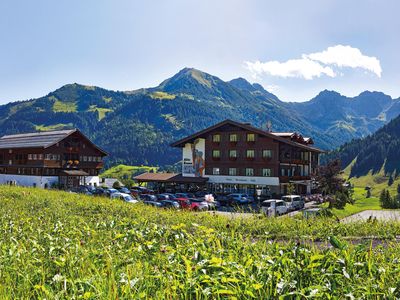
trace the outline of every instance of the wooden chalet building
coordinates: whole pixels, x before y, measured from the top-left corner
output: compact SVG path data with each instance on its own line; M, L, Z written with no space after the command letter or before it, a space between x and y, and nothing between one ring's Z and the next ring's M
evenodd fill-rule
M319 155L322 151L313 146L313 140L293 132L286 133L272 132L253 127L248 123L241 123L229 120L222 122L184 138L171 145L182 149L182 177L201 177L207 180L209 191L226 193L237 192L256 194L256 190L261 190L261 194L287 194L287 184L292 183L296 189L296 193L303 194L309 193L313 190L312 175L316 172L319 162Z
M95 145L84 135L78 129L68 130L52 131L11 135L7 135L0 138L0 184L11 184L47 188L54 186L62 188L69 188L81 185L99 185L99 179L98 175L100 170L103 166L103 158L108 154Z

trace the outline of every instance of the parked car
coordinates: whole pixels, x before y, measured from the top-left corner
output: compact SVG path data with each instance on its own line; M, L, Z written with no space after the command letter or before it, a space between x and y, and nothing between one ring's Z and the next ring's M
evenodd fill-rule
M131 192L135 192L141 194L154 194L154 191L145 187L137 186L135 186L131 188Z
M191 198L188 200L190 204L190 208L191 210L200 211L207 210L209 209L209 205L208 204L204 199L195 198Z
M131 192L128 188L124 187L122 187L118 189L119 191L119 192L127 194L131 194Z
M159 201L162 205L163 208L175 209L179 209L180 207L179 203L177 201L171 200L163 200Z
M305 204L305 203L301 196L297 195L284 195L286 196L282 196L282 200L285 201L288 209L290 211L296 210L304 208Z
M187 199L192 198L196 198L196 196L192 193L177 193L174 195L178 198L185 198Z
M146 205L148 205L161 208L162 206L163 208L163 204L161 202L155 201L147 200L143 202Z
M201 198L208 194L210 194L209 192L203 191L198 191L196 192L195 193L195 197L197 198Z
M169 196L164 194L158 194L156 195L157 201L169 200Z
M269 216L273 215L274 205L275 203L275 207L276 215L282 215L287 213L288 211L288 209L285 201L277 199L269 199L271 200L267 200L263 201L261 205L262 211L265 215Z
M97 188L91 193L95 196L107 196L107 195L106 191L102 188Z
M116 193L112 193L110 197L111 197L112 200L117 199L119 199L129 203L138 203L138 200L135 199L129 194L117 192Z
M232 206L234 204L234 200L233 197L229 197L226 195L218 195L216 199L217 203L219 203L220 206Z
M246 194L242 194L236 193L234 194L230 194L226 197L233 199L234 203L238 205L247 204L248 204L254 201L254 199L252 199Z
M170 199L176 201L179 203L179 204L181 208L185 209L189 209L191 208L191 204L188 198L176 198L174 199Z
M110 195L114 193L119 193L117 192L119 191L113 188L109 188L105 190L105 191L108 196L112 196Z
M157 195L145 194L141 194L140 196L140 200L141 199L144 201L158 201L157 197L155 196Z
M88 195L94 195L89 191L88 187L84 186L79 186L77 187L72 188L71 187L70 192L75 193L83 194Z

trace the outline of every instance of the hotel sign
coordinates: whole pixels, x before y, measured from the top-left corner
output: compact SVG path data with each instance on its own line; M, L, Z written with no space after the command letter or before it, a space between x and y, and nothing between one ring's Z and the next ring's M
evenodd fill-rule
M267 177L245 176L231 176L211 175L206 175L209 179L209 183L231 184L241 184L258 185L279 186L279 178L277 177Z

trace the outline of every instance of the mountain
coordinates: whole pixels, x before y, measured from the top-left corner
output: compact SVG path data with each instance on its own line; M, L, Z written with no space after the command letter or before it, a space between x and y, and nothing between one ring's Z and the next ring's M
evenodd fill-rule
M324 90L314 98L307 102L297 103L288 103L289 107L297 111L300 116L308 120L311 125L325 134L338 137L342 140L347 141L352 139L366 136L376 131L393 118L400 114L400 99L393 99L389 96L379 92L372 92L366 91L355 97L351 98L343 96L336 92Z
M338 149L329 154L330 158L337 157L342 160L342 166L349 166L350 170L349 177L359 177L368 175L370 173L373 175L381 172L383 175L397 177L400 175L400 116L398 116L373 134L364 138L353 140L350 142L346 143Z
M262 127L270 120L274 131L298 131L307 136L312 136L317 146L326 149L333 149L346 141L372 133L378 128L400 113L400 99L395 100L381 93L366 92L354 98L348 98L337 93L325 91L310 101L302 103L289 103L281 101L258 84L251 84L241 77L227 82L216 77L192 68L185 68L156 87L123 92L107 90L102 88L77 84L68 84L40 98L0 105L0 134L6 134L77 127L109 153L108 165L123 164L137 165L141 164L158 165L170 165L180 160L180 152L168 146L173 141L228 118L244 122L250 122L256 126ZM368 107L367 103L373 103L372 107Z

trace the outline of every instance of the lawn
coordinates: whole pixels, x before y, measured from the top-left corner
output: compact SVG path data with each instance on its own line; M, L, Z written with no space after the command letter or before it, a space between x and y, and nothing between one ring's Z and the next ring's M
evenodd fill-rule
M354 204L347 204L344 209L332 209L332 211L337 217L341 219L346 217L360 212L366 210L378 210L382 209L380 206L379 198L376 197L366 198L366 193L365 189L354 187L354 197L355 201ZM329 207L327 203L322 206Z
M139 174L147 172L156 172L158 169L158 167L144 166L134 166L122 165L119 165L112 167L101 174L100 173L100 177L109 178L116 178L125 183L133 183L132 177Z
M54 191L2 186L0 190L0 299L226 299L296 299L318 298L322 299L353 298L400 298L400 285L399 276L400 246L394 239L400 230L400 222L360 222L345 224L324 218L310 220L287 218L274 218L256 217L232 219L210 213L199 213L163 210L138 204L134 205L119 201ZM367 237L373 235L381 238L372 245L369 241L361 242L354 238Z

